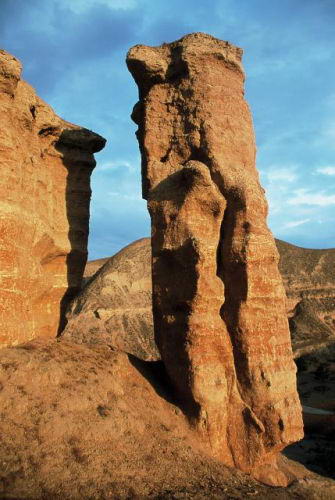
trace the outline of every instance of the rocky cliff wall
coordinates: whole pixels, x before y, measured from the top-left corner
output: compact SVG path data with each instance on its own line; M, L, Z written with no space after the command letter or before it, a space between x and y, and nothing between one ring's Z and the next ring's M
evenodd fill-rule
M55 337L63 325L63 314L68 301L79 288L87 257L87 247L90 193L90 176L95 164L93 153L103 148L105 140L97 134L64 121L55 114L52 109L37 96L32 87L20 79L21 66L18 60L4 51L0 51L0 158L1 166L0 189L0 346L17 344L35 337Z
M185 410L200 432L208 437L214 455L227 463L260 477L265 475L276 483L285 482L285 477L274 471L277 452L302 437L302 424L288 324L285 311L285 294L278 268L278 255L273 238L266 224L267 205L255 166L255 143L250 111L243 97L244 74L241 63L242 50L208 35L198 33L187 36L176 42L158 47L134 46L127 55L128 66L139 88L139 99L132 116L138 127L137 134L142 155L143 196L147 199L152 222L152 252L153 308L155 340L167 370L185 406Z

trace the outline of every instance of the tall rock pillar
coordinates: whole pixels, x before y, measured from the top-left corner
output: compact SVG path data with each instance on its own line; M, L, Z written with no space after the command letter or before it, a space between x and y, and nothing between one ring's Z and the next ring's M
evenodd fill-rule
M127 64L139 88L139 102L135 105L132 118L138 125L138 137L142 158L143 197L147 200L152 222L152 257L154 325L156 341L167 370L191 419L210 443L214 455L225 463L239 468L261 478L273 475L273 484L284 484L286 479L280 472L274 473L277 452L302 437L301 409L296 389L296 379L285 307L285 294L278 268L278 254L273 237L266 224L267 205L255 165L255 143L251 115L243 94L244 74L241 62L242 50L228 43L200 33L194 33L175 42L157 47L135 46L128 53Z

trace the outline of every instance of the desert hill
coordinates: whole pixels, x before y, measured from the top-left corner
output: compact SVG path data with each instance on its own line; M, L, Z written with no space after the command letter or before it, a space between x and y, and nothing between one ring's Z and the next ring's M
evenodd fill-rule
M330 341L335 341L335 249L306 249L295 246L280 240L275 240L280 254L279 268L282 275L287 297L289 320L293 346L297 353L301 355L314 348Z
M151 308L151 251L149 238L143 238L129 245L112 257L89 261L85 269L83 290L75 300L68 316L69 322L64 335L79 340L100 342L108 337L110 342L137 356L141 355L142 359L158 359L159 355L153 340L153 324ZM335 249L318 250L301 248L277 239L276 243L280 256L279 267L287 295L287 307L293 347L297 357L335 341ZM130 349L130 343L139 342L137 348ZM121 345L127 337L128 347Z

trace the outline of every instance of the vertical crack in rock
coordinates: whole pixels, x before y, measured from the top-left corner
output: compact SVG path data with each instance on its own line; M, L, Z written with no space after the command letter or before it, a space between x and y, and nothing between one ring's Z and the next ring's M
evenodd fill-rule
M0 319L2 330L0 337L0 346L13 345L39 337L54 337L63 329L65 308L72 296L79 290L87 258L87 249L90 195L90 176L95 164L93 153L103 149L105 140L97 134L67 122L58 117L49 106L38 97L30 86L20 78L21 66L18 60L0 49L0 109L2 120L0 131L0 154L1 158L0 203Z
M285 310L285 294L277 266L278 255L273 238L266 224L267 206L255 166L255 145L251 114L243 96L244 75L241 63L242 49L199 32L172 43L157 47L135 46L128 53L127 64L139 88L140 99L132 115L139 127L137 132L142 158L143 197L147 200L152 222L152 258L153 304L155 338L167 370L192 420L210 441L214 456L260 478L266 475L272 484L285 484L285 474L276 469L276 455L284 447L302 437L301 409L296 389L295 371Z

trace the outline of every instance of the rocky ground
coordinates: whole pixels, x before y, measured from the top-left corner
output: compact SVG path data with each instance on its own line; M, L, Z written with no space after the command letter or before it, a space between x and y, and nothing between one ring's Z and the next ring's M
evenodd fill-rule
M261 484L242 473L223 466L206 455L206 447L190 429L167 384L160 363L147 363L104 346L75 345L67 341L33 341L17 347L3 349L0 353L0 465L0 499L62 499L191 498L244 499L248 498L273 499L335 499L335 483L299 468L300 479L287 488L272 488Z
M285 449L285 456L306 466L310 472L298 467L300 478L287 488L272 488L252 480L249 476L223 466L206 455L206 446L192 433L168 385L159 361L146 362L111 348L110 336L104 345L74 343L74 338L32 342L0 351L0 499L54 499L161 498L276 499L335 499L335 484L330 478L334 478L335 462L334 421L328 416L305 415L305 439ZM88 315L98 307L102 317L105 300L109 301L109 295L125 293L135 301L131 308L136 314L136 305L149 308L147 270L137 262L145 253L146 264L150 261L147 240L141 240L126 249L100 275L105 297L100 293L84 295ZM335 410L335 347L316 342L308 342L308 347L298 361L298 389L304 406ZM140 356L143 350L150 352L147 345L148 327L137 322L123 323L123 312L119 311L125 333L131 325L143 330L143 341L133 351ZM108 259L101 259L87 265L86 276L94 274ZM99 330L93 331L92 342L98 342ZM148 359L158 359L153 350ZM82 338L78 341L90 342L90 338ZM92 281L89 290L96 290ZM288 266L285 272L295 272ZM117 272L118 282L112 275ZM129 282L129 271L133 279Z

